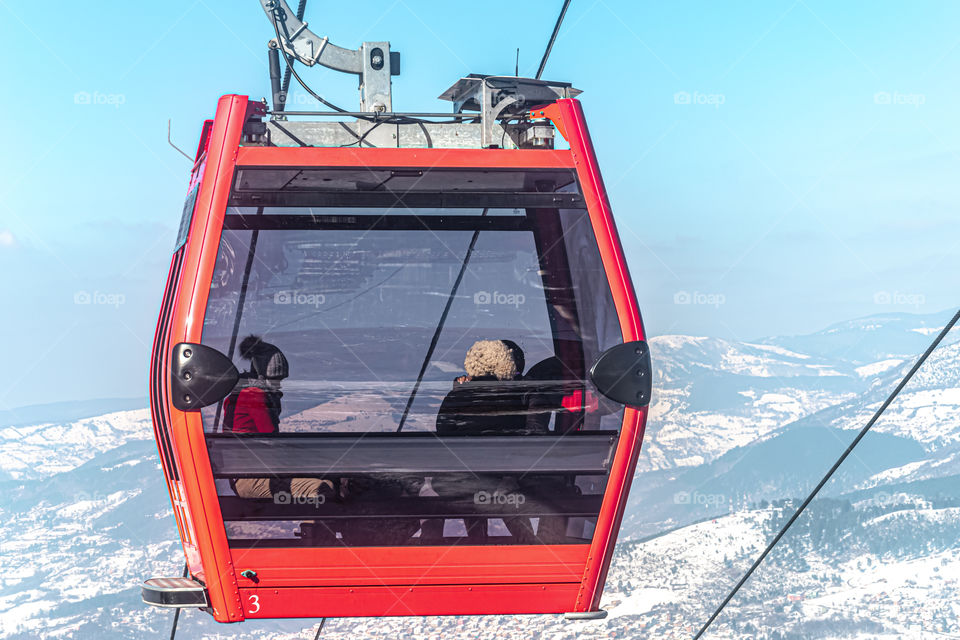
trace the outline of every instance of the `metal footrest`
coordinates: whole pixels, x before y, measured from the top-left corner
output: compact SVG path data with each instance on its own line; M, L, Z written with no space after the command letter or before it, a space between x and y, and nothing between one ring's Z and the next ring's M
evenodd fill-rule
M152 578L145 581L142 587L142 598L145 603L153 606L173 608L203 608L208 606L205 586L191 578L175 577Z
M599 610L597 611L575 612L568 612L564 614L565 620L570 621L597 620L605 619L609 613L604 610Z

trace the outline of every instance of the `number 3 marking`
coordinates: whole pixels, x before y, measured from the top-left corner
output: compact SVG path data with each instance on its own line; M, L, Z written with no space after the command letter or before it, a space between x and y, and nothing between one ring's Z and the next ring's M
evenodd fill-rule
M250 613L255 614L259 612L261 607L259 600L259 595L251 595L249 597L251 604L251 608Z

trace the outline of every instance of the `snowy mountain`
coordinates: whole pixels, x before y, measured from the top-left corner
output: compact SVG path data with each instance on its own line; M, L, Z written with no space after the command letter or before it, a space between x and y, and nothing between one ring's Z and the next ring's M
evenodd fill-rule
M813 358L823 357L863 366L898 358L914 359L927 347L932 339L945 326L956 310L952 309L940 313L924 315L903 313L879 314L836 324L818 332L806 335L768 338L763 343L803 353ZM956 331L951 341L957 342Z
M77 420L66 424L56 423L46 423L28 426L10 426L0 430L0 477L18 481L39 480L71 471L101 454L117 448L133 440L144 440L145 435L150 436L152 432L149 409L139 409Z
M554 616L359 620L333 620L328 625L325 638L532 638L689 637L789 512L789 501L803 496L885 398L949 315L889 314L840 324L809 336L767 339L751 344L688 336L663 336L650 340L656 371L655 393L644 449L603 604L612 614L603 622L569 624ZM960 633L960 586L960 337L956 331L907 388L778 549L719 620L713 638L923 637ZM165 636L171 615L140 604L138 584L147 575L176 575L183 560L161 475L147 409L132 409L129 400L3 412L0 417L0 638L79 638L95 640ZM254 622L222 627L201 612L186 612L182 621L182 637L291 639L306 637L309 621Z
M761 344L735 343L717 339L682 336L655 336L650 342L656 370L651 422L639 468L649 470L702 464L805 418L807 423L844 428L861 427L952 315L948 313L929 316L889 314L843 323L809 336L764 339ZM960 413L955 411L960 401L960 332L954 331L919 373L896 405L877 430L906 436L903 429L927 430L914 435L926 442L960 438Z
M655 370L654 394L650 412L650 421L639 469L650 470L699 465L714 459L735 448L749 444L805 416L857 397L870 385L845 362L832 362L768 345L737 343L716 339L681 336L662 336L650 341Z

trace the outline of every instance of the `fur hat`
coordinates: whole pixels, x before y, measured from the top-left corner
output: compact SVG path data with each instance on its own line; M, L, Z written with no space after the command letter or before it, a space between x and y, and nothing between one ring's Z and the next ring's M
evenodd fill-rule
M520 374L515 350L503 340L482 340L476 342L467 352L464 364L467 374L473 378L491 376L501 380L513 380Z

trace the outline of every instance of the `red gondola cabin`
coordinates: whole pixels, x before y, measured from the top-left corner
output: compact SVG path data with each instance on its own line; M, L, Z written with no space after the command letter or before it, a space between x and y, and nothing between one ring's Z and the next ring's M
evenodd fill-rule
M150 387L155 434L189 570L189 578L148 580L143 597L154 605L203 607L222 623L251 618L596 612L641 444L650 390L650 364L638 307L580 104L567 84L470 76L444 95L457 105L455 120L447 123L362 118L349 125L267 117L264 104L226 95L203 128L156 332ZM507 91L526 101L513 124L470 112L497 103ZM552 148L555 129L570 149Z

